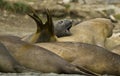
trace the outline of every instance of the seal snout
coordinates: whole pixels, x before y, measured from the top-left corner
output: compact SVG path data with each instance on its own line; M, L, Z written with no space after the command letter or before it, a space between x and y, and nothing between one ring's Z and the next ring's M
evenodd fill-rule
M56 22L55 31L56 36L59 37L67 36L71 35L70 29L71 29L73 22L73 20L69 19L62 19L64 20L60 20Z
M64 22L66 30L64 31L70 32L71 26L72 28L73 20L66 20L68 19L64 20Z
M63 36L67 36L71 35L70 28L71 30L72 25L71 21L68 25L68 27L67 25L65 31L64 29L64 33L65 35Z

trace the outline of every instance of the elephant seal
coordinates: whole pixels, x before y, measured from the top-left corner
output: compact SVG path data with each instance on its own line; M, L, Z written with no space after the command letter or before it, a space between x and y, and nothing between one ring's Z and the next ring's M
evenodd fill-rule
M78 68L75 66L69 63L59 56L52 52L48 50L38 46L34 45L31 44L23 41L19 38L14 36L0 36L0 41L5 45L8 50L9 48L9 50L11 54L20 64L24 66L32 69L38 71L45 73L53 72L56 73L63 73L80 74L89 75L93 74L92 73L81 67L80 69L80 67ZM92 74L90 74L86 73L84 72L88 72Z
M5 46L0 42L0 72L4 72L5 73L10 72L14 73L18 72L16 73L23 72L34 71L32 70L29 68L29 69L19 64L9 52Z
M44 48L49 50L53 52L66 60L74 65L78 66L78 67L80 66L81 68L81 66L88 70L89 70L98 74L105 75L103 74L112 75L120 75L120 55L110 52L110 51L98 46L90 44L78 42L49 42L47 43L39 43L35 44L37 45Z
M46 42L51 41L57 41L57 37L59 39L58 37L66 36L71 35L70 29L72 26L72 22L74 21L70 20L67 20L63 19L65 20L60 20L56 23L55 24L57 25L54 25L54 24L50 15L49 10L46 10L47 20L45 24L44 24L40 18L39 17L33 9L33 13L29 14L28 15L36 22L37 26L37 30L35 34L29 35L21 39L21 40L26 41L32 43ZM52 30L55 29L57 30ZM59 34L56 34L57 33Z
M69 19L63 19L55 21L54 20L53 24L55 28L54 27L55 34L57 37L70 36L71 35L70 30L70 29L72 26L73 21ZM33 41L42 37L39 36L42 34L40 33L48 30L42 30L44 29L40 27L42 27L46 24L43 24L38 15L37 16L37 12L36 14L33 10L34 14L28 14L28 16L30 16L33 20L34 18L35 23L36 21L37 27L37 31L34 33L30 35L25 36L21 39L29 41L27 40L33 40ZM39 22L40 22L40 23L39 24ZM47 23L47 22L46 21L46 23Z
M103 47L105 47L106 38L110 37L112 35L114 26L110 19L102 18L97 18L82 22L73 27L69 29L71 33L71 35L70 36L62 37L58 38L54 33L55 33L55 31L51 29L54 29L54 25L52 19L52 18L49 11L46 11L47 17L47 21L44 25L41 19L39 18L38 17L34 11L32 16L31 14L30 16L36 21L37 26L38 24L40 28L39 28L41 32L40 32L39 36L33 36L26 39L22 39L22 40L27 41L33 43L46 42L50 41L54 42L52 41L64 42L68 41L79 42L87 43L97 45ZM49 34L48 32L49 30Z
M97 45L102 47L106 47L105 46L106 39L112 35L114 26L112 22L111 21L111 20L103 18L97 18L93 19L86 21L80 23L75 26L73 26L70 30L70 31L72 34L71 36L67 37L65 37L59 38L59 41L69 41L80 42L92 44Z

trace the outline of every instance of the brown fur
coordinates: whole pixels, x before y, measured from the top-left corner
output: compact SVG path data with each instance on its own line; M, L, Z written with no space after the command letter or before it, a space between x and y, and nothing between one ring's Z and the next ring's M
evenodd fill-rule
M38 46L33 45L26 42L20 40L20 38L13 36L0 36L0 40L7 48L7 50L8 48L10 52L17 61L24 66L40 72L44 72L47 73L51 72L58 73L70 73L85 74L87 74L81 71L80 72L80 67L79 69L76 67L72 65L60 57L53 53L48 50L45 49Z
M57 43L55 42L53 43L38 43L37 45L41 47L45 48L55 53L60 56L66 60L70 62L74 65L79 66L77 67L82 66L87 69L96 73L101 74L117 75L120 75L120 56L109 51L101 47L89 44L77 42L60 42L62 43L58 42Z
M22 72L33 71L31 70L27 68L26 68L18 63L12 56L3 44L0 42L0 72L6 72L4 73L9 72Z

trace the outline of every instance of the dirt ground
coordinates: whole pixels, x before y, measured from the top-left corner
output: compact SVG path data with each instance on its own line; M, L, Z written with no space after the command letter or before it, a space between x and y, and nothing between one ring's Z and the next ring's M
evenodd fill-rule
M40 73L35 73L31 72L33 73L29 72L31 73L0 73L0 76L85 76L83 75L71 74L61 74L49 73L44 74Z

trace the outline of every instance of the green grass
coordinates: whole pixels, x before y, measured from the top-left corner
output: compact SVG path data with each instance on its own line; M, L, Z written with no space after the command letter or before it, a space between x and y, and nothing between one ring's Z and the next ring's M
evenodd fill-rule
M5 10L11 11L11 12L24 14L31 11L30 10L30 9L28 5L21 2L11 3L8 2L3 0L0 0L0 9Z
M114 15L115 18L119 20L120 20L120 14L118 14Z

